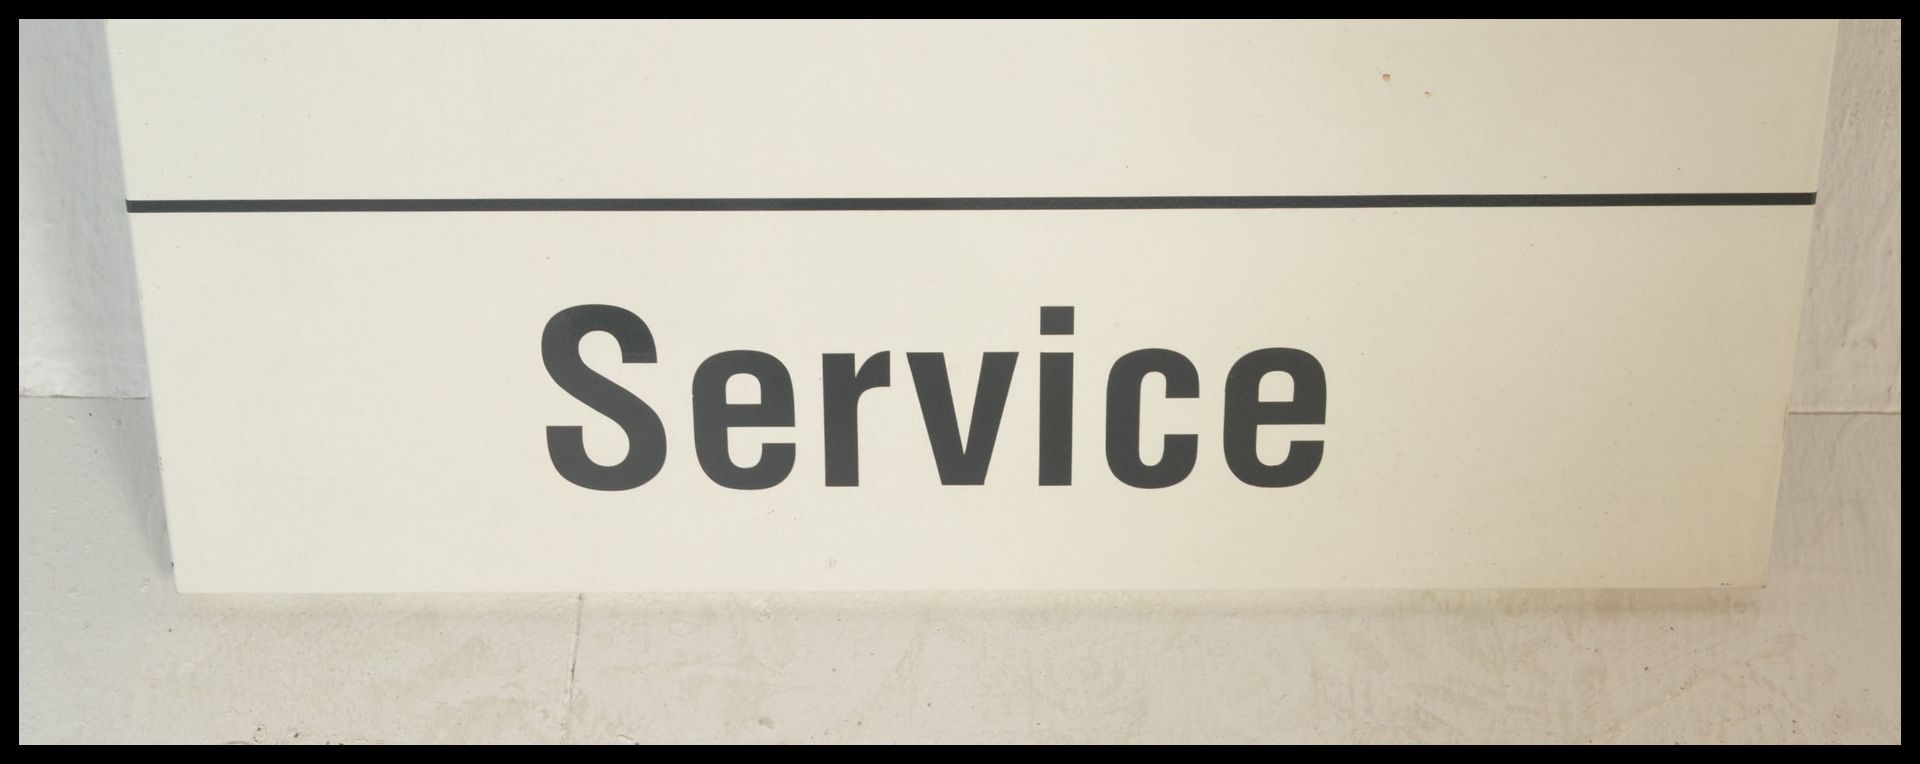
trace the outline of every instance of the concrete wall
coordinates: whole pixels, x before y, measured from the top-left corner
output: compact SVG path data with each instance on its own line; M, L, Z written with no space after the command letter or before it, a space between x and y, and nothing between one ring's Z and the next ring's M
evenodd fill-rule
M1809 412L1900 412L1901 221L1900 216L1900 22L1847 22L1842 25L1837 44L1816 215L1791 410Z
M147 381L114 112L102 23L95 21L20 21L19 84L20 395L43 396L144 397Z
M1849 22L1841 28L1792 410L1770 587L1760 591L925 595L397 597L180 597L169 579L140 335L101 26L97 22L21 21L20 730L21 742L780 741L1899 741L1900 733L1899 22Z

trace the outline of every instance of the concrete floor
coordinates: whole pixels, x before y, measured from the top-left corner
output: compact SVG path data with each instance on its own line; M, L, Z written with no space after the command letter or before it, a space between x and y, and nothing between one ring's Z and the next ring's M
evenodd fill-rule
M1897 413L1791 416L1770 586L1761 590L1672 591L926 595L179 596L170 580L151 420L146 400L20 399L20 742L830 742L945 741L1900 742L1900 417Z

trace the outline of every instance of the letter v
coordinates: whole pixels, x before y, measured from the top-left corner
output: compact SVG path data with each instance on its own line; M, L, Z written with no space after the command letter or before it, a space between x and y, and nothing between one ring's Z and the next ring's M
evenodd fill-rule
M1014 352L989 352L984 354L966 443L962 443L958 430L957 417L943 353L906 353L916 392L942 483L946 485L983 485L986 476L1009 392L1018 354Z

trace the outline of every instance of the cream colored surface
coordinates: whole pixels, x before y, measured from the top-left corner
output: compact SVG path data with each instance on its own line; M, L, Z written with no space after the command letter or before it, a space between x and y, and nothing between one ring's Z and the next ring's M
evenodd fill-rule
M222 198L868 196L1483 193L1807 192L1814 188L1835 25L1831 22L670 22L112 22L109 29L131 199Z
M140 215L134 222L180 583L185 591L952 590L1750 586L1762 582L1810 211L1802 207L1066 212ZM131 24L112 31L134 198L648 196L1805 191L1816 163L1832 24L718 24ZM1136 491L1102 474L1104 368L1138 347L1171 347L1193 359L1213 392L1236 357L1265 346L1307 349L1331 375L1325 428L1263 428L1269 462L1293 439L1325 439L1329 456L1311 481L1287 490L1249 488L1219 468L1219 394L1151 408L1143 437L1195 431L1207 445L1195 474L1167 491ZM906 379L862 405L863 485L855 491L822 486L814 367L820 352L945 350L962 391L979 351L1026 353L985 488L938 485ZM585 302L627 306L652 324L662 363L621 368L609 342L590 359L648 399L668 424L668 471L638 490L596 494L562 481L545 458L544 426L590 421L601 461L623 453L619 433L554 387L537 361L538 332L553 313ZM720 489L694 468L684 389L702 357L736 347L768 351L798 371L799 427L764 437L801 442L796 474L764 493ZM1078 353L1075 486L1034 486L1034 350ZM1035 340L1038 306L1075 305L1084 329L1072 339ZM1357 79L1361 61L1392 61L1419 96L1395 95L1391 73ZM774 79L754 61L793 61Z
M96 294L103 285L126 295L132 290L131 255L125 235L124 188L118 179L87 168L120 165L101 21L22 21L21 147L23 155L55 158L46 175L22 176L21 231L61 231L70 237L21 242L22 281L50 273L51 282L20 292L22 337L19 389L22 395L137 397L146 395L145 360L140 347L123 339L138 332L137 309L127 298ZM1794 411L1899 411L1899 247L1898 184L1899 22L1854 20L1840 25L1820 187L1825 202L1815 209L1827 222L1817 224L1792 405ZM68 194L87 202L38 206L25 197ZM107 301L81 316L71 312L76 301ZM98 129L71 129L68 118L90 119Z
M1808 208L645 215L136 215L144 294L178 578L185 591L572 591L1691 586L1756 585L1763 575ZM661 362L623 366L609 337L583 342L589 362L651 402L667 425L668 463L658 478L630 492L591 492L560 479L544 451L546 425L585 424L591 456L612 463L625 453L621 431L553 385L539 361L539 333L553 312L581 302L628 306L651 324ZM781 357L796 380L797 426L747 434L735 457L761 440L799 443L794 473L777 488L744 493L714 485L693 458L688 382L706 356L741 347ZM1328 425L1266 428L1269 461L1293 438L1326 440L1328 457L1309 482L1286 490L1246 487L1227 473L1219 448L1223 376L1241 353L1271 345L1309 349L1329 370ZM1202 397L1147 405L1148 459L1161 432L1197 432L1203 445L1195 474L1174 488L1147 492L1117 482L1104 465L1105 367L1139 347L1177 348L1201 369ZM902 351L946 350L961 411L969 410L981 351L1023 352L985 487L940 485ZM895 384L862 399L863 485L828 489L822 480L819 353L894 351ZM1078 354L1076 483L1069 489L1036 486L1037 350ZM1077 305L1080 331L1069 339L1037 335L1038 305Z

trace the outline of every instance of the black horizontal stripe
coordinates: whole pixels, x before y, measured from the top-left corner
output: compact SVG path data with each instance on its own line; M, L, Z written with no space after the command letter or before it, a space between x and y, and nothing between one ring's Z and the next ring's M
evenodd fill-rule
M1262 196L1089 196L1067 197L870 197L846 198L570 198L127 200L129 213L368 212L694 212L1126 210L1460 208L1710 206L1802 206L1814 204L1815 193L1515 194L1310 195Z

